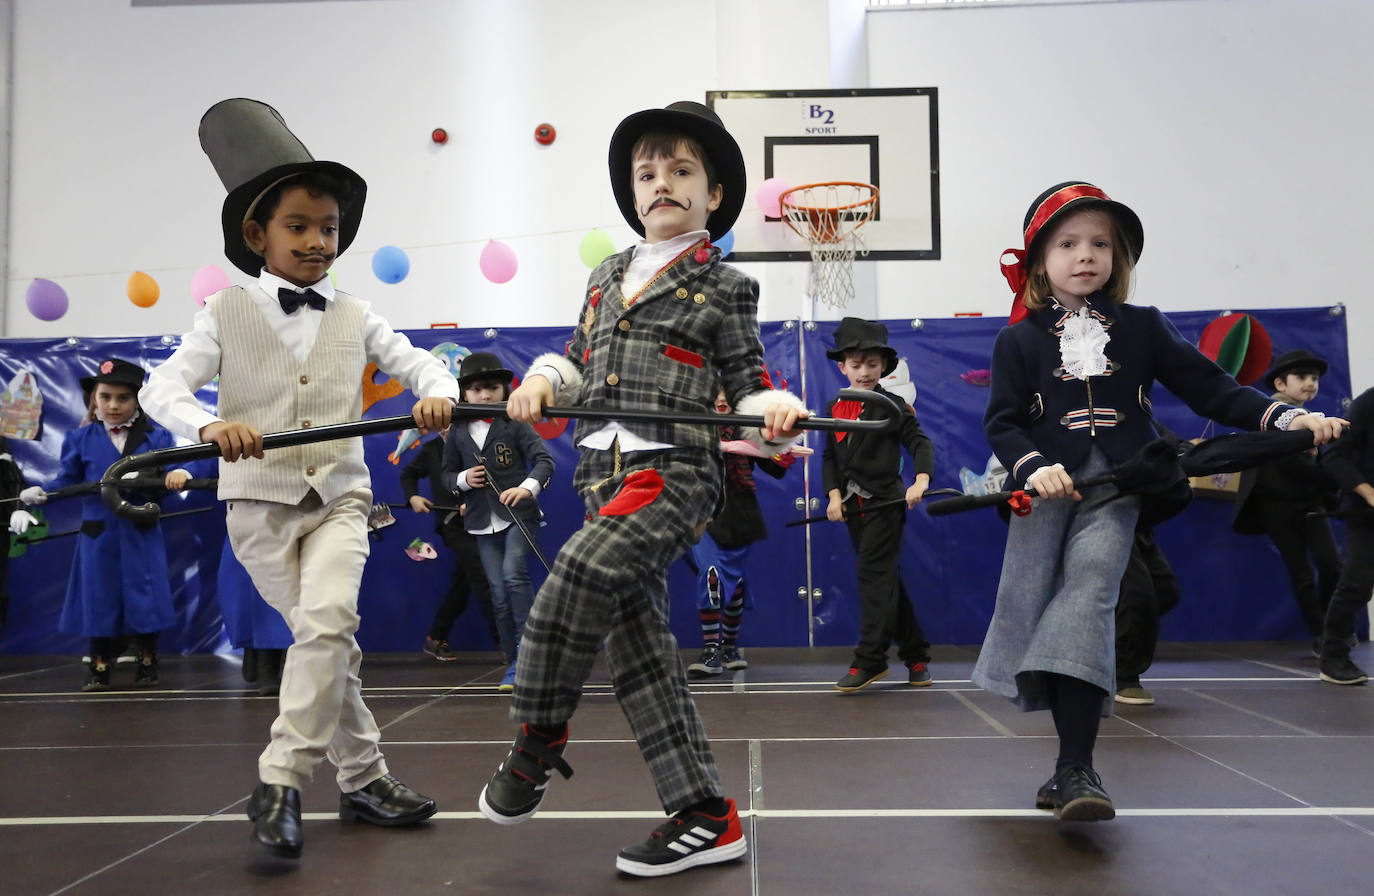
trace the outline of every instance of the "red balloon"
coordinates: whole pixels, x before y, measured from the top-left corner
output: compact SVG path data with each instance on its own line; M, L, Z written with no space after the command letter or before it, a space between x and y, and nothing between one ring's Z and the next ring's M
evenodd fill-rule
M542 145L548 145L554 142L556 138L556 130L551 124L543 123L536 127L535 132L535 140Z
M431 137L432 141L436 144L442 145L447 143L448 139L448 134L445 128L435 128L432 132Z

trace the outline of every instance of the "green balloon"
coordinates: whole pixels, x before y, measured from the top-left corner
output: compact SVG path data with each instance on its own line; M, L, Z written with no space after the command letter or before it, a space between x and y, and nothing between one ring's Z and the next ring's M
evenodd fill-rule
M602 230L592 229L582 239L579 250L581 260L589 268L595 268L607 257L615 252L615 246L610 236Z

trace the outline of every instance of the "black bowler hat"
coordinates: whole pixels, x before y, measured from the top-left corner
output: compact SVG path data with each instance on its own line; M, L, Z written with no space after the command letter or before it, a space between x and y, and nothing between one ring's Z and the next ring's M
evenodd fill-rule
M886 326L881 323L853 317L845 317L838 326L834 334L835 348L826 352L828 358L842 363L848 353L867 351L876 351L884 357L883 376L887 376L896 368L898 360L896 351L886 344L888 335Z
M101 362L95 375L80 378L79 383L84 392L89 393L99 383L129 385L136 393L143 384L145 377L145 370L138 365L121 359L111 358Z
M1319 376L1325 375L1329 367L1328 362L1304 348L1283 353L1275 360L1270 370L1266 373L1261 381L1268 388L1273 388L1273 380L1297 368L1311 368L1316 369Z
M352 195L348 208L341 208L337 254L342 254L352 242L358 230L366 194L366 182L356 173L340 163L316 160L288 128L278 111L261 101L236 97L218 102L204 114L199 125L200 142L228 193L222 208L222 225L226 257L242 271L256 278L263 267L263 258L245 244L242 230L263 194L285 179L310 172L328 173L346 183Z
M643 237L645 229L637 214L631 176L633 147L640 137L649 132L659 130L683 134L700 142L709 156L723 191L721 204L708 218L706 226L712 240L719 240L730 230L742 209L746 184L745 165L741 150L716 113L705 105L690 101L680 101L661 109L644 110L630 115L619 124L612 137L609 152L609 170L614 195L624 218L635 231Z
M504 367L501 361L495 354L484 352L479 352L468 355L461 361L458 382L461 388L465 388L474 379L490 379L499 380L509 383L513 381L514 375L512 371Z

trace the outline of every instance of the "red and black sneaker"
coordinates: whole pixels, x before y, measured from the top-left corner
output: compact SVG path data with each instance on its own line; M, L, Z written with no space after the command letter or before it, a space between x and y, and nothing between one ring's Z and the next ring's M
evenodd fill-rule
M556 769L566 780L574 772L562 757L568 739L566 730L556 741L541 735L528 724L522 724L511 751L479 795L479 808L485 817L498 824L511 825L526 821L537 810L552 774Z
M747 852L747 842L743 834L735 802L727 798L728 812L721 818L693 810L684 810L660 825L645 842L622 850L617 857L616 866L619 871L641 877L655 877L673 874L696 866L726 862L744 856Z

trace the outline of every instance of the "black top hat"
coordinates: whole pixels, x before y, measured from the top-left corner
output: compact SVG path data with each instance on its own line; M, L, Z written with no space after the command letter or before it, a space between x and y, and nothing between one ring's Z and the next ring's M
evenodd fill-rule
M366 183L358 174L340 163L315 160L300 140L292 134L277 111L267 104L252 99L236 98L218 102L203 115L199 127L200 142L228 193L221 211L226 256L240 270L256 278L264 264L262 257L247 246L241 230L264 192L288 177L314 171L329 173L349 184L353 196L349 208L341 210L337 252L342 255L356 236L366 195Z
M1272 389L1274 379L1284 375L1297 368L1313 368L1317 370L1319 376L1325 375L1329 367L1328 362L1306 349L1299 349L1284 353L1274 360L1273 365L1260 382L1264 384L1265 388Z
M511 382L514 377L513 372L503 366L498 356L494 354L485 352L477 352L469 355L461 361L458 382L460 387L466 387L469 382L476 379L490 379L501 380L507 383Z
M887 376L896 368L898 360L896 351L886 344L888 335L886 326L881 323L853 317L844 317L837 328L834 335L835 349L826 351L827 357L832 360L843 362L847 353L866 351L876 351L884 357L883 376Z
M80 378L79 382L83 391L90 393L98 383L129 385L136 393L143 384L145 377L145 370L138 365L118 358L111 358L100 362L95 375Z
M719 240L730 230L739 214L745 198L746 175L742 152L715 112L706 106L692 101L678 101L662 109L646 110L630 115L619 124L612 137L609 152L609 169L614 195L624 218L635 231L643 237L645 229L636 212L631 171L633 147L641 136L651 131L658 130L680 133L698 140L710 157L723 191L722 204L708 217L707 228L712 240Z
M1143 228L1137 215L1126 205L1110 199L1100 188L1083 181L1071 181L1055 185L1043 192L1030 206L1023 221L1024 245L1028 260L1031 255L1031 248L1038 234L1062 214L1097 208L1105 209L1117 222L1122 229L1132 261L1138 261L1143 245Z

